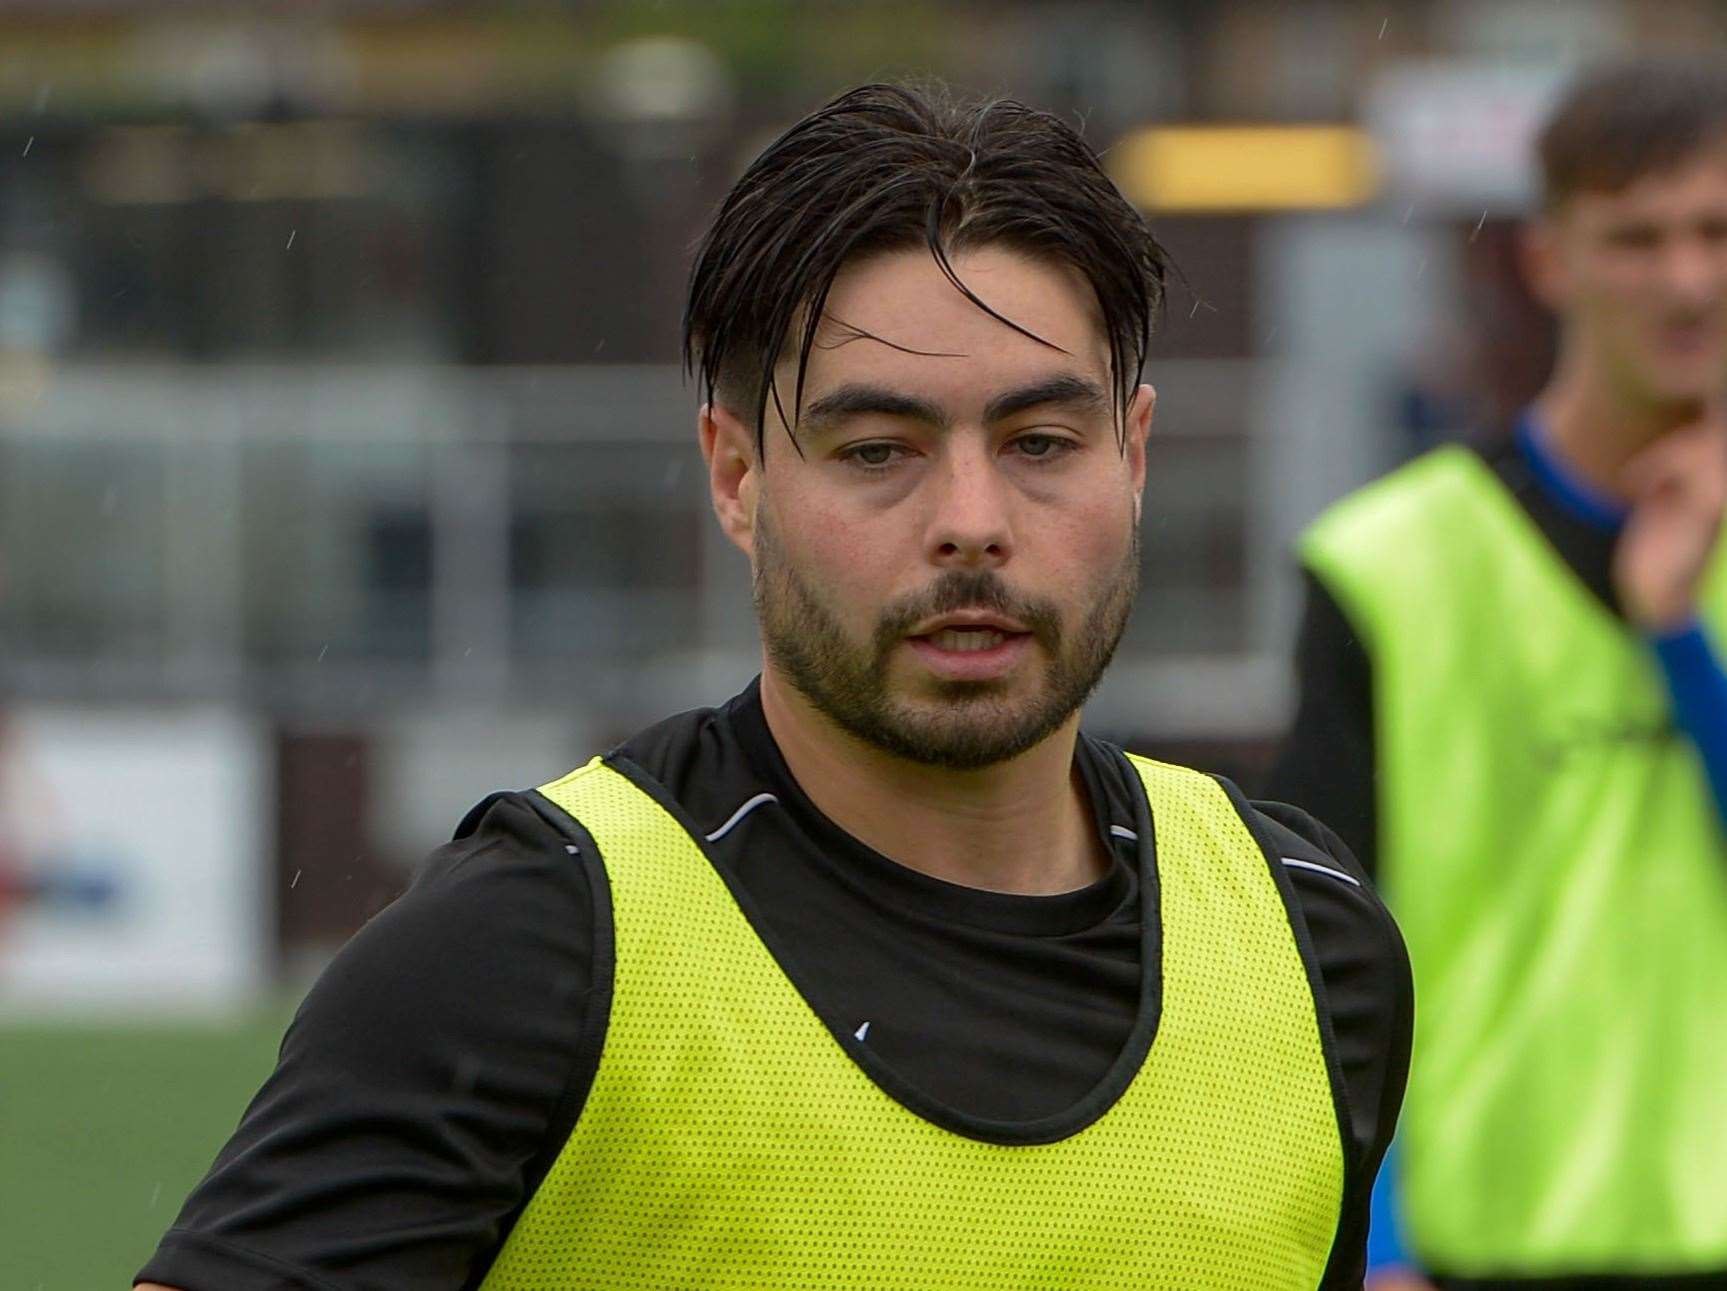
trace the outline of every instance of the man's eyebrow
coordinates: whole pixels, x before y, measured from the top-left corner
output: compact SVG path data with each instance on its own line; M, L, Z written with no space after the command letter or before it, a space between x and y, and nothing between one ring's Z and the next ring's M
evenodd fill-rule
M944 428L951 422L946 412L934 403L887 388L859 383L847 383L822 396L808 405L799 419L799 430L816 435L853 416L874 414L917 420L938 429Z
M994 423L1021 412L1047 405L1063 405L1086 411L1103 411L1111 402L1104 390L1092 381L1069 373L1048 378L1002 394L991 400L985 410L985 422Z
M861 383L847 383L810 403L799 420L799 430L809 434L820 434L851 417L871 414L916 420L937 429L947 429L951 420L945 410L932 402L885 387ZM1043 379L994 397L985 409L985 422L993 423L1033 408L1049 405L1063 405L1091 412L1106 410L1110 403L1109 396L1094 382L1075 375L1063 374Z

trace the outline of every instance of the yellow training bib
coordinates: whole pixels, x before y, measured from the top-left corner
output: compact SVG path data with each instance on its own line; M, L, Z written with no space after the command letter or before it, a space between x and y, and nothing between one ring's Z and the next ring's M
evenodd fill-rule
M1344 1174L1339 1119L1307 972L1268 862L1221 786L1197 772L1135 758L1156 828L1157 897L1145 914L1161 916L1161 1011L1151 1048L1123 1094L1094 1121L1058 1142L1007 1145L973 1139L919 1117L877 1086L810 1007L761 941L698 843L645 791L599 758L540 791L584 825L598 845L611 890L617 962L608 1030L590 1094L565 1147L522 1215L484 1284L489 1291L613 1288L813 1288L855 1291L992 1291L1009 1288L1126 1288L1177 1291L1313 1291L1326 1266L1339 1218Z

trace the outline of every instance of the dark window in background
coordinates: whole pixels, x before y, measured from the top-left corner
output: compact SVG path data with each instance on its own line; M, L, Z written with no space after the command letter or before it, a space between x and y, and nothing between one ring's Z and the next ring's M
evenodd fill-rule
M1148 457L1144 510L1141 597L1125 643L1129 649L1149 654L1230 653L1246 648L1248 627L1247 516L1252 418L1250 365L1266 339L1257 335L1252 306L1258 217L1243 215L1171 216L1152 213L1149 222L1171 260L1164 315L1153 335L1144 377L1160 390Z
M512 125L498 135L486 161L486 194L479 254L490 270L477 287L480 311L490 320L488 361L528 364L667 363L676 361L690 251L712 206L735 176L717 165L711 143L669 156L630 151L629 134L613 130L607 136L588 123L564 121Z
M699 599L703 526L712 522L699 491L699 471L677 469L665 445L620 443L519 445L512 449L510 563L512 638L515 654L524 660L603 655L637 657L696 648L700 641Z
M1165 314L1153 335L1148 370L1154 372L1159 360L1191 358L1249 358L1263 348L1264 337L1254 335L1253 305L1256 269L1254 247L1259 218L1245 215L1170 216L1153 213L1148 218L1153 231L1174 265L1168 277Z
M668 360L675 351L675 333L665 331L680 309L654 293L647 269L652 255L643 219L615 158L593 141L589 129L573 124L517 125L497 140L490 162L483 256L490 269L480 289L486 315L492 320L489 359L507 363L593 363Z
M1463 309L1469 341L1460 378L1474 405L1470 410L1478 423L1507 424L1541 390L1551 371L1558 341L1555 317L1532 295L1519 263L1520 220L1497 218L1484 220L1478 225L1460 220L1452 231L1461 248Z
M366 519L366 559L363 580L365 595L362 628L370 652L394 658L423 659L429 656L431 639L432 533L430 518L422 507L378 507Z
M1143 505L1141 594L1125 643L1131 649L1152 654L1231 653L1245 649L1248 643L1247 528L1244 510L1247 491L1248 441L1245 436L1170 436L1155 441L1148 451L1148 476Z
M344 663L423 664L431 655L431 551L427 445L411 441L263 438L243 445L242 459L243 632L248 662L261 667Z
M218 128L183 125L104 124L33 137L15 130L0 139L20 157L0 195L0 320L17 279L17 257L28 252L59 277L68 326L42 328L42 351L73 358L421 360L460 359L463 339L461 281L450 269L464 262L472 201L471 157L454 132L427 127L328 120L254 123Z

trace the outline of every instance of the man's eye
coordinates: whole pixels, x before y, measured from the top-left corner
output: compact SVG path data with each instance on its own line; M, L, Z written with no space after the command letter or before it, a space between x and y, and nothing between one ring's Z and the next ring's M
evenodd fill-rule
M1610 230L1607 239L1610 245L1620 249L1631 250L1645 250L1654 247L1658 240L1658 233L1654 228L1643 226L1627 226Z
M847 454L855 461L867 467L884 467L893 460L896 451L893 445L885 443L871 443L855 447Z
M1036 459L1046 458L1056 456L1067 447L1067 441L1058 436L1041 434L1031 434L1019 438L1015 443L1023 455Z

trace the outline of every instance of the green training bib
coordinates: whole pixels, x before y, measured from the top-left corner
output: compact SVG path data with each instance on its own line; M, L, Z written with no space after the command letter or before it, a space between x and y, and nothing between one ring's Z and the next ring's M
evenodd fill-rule
M1407 1220L1414 1248L1430 1266L1458 1275L1536 1276L1598 1271L1664 1273L1727 1267L1727 859L1699 757L1672 724L1656 661L1646 646L1591 595L1477 455L1456 446L1431 453L1334 507L1306 536L1303 557L1347 612L1373 659L1382 885L1411 951L1418 1003L1414 1064L1400 1132ZM1727 567L1717 560L1707 586L1706 613L1718 635L1727 616Z
M614 911L616 970L608 1033L589 1097L563 1151L526 1208L484 1285L491 1291L549 1291L553 1288L815 1288L855 1291L992 1291L1010 1288L1127 1288L1175 1291L1312 1291L1324 1271L1339 1219L1344 1170L1338 1116L1308 975L1268 862L1222 788L1202 774L1137 759L1156 826L1162 925L1162 1012L1148 1056L1115 1105L1067 1139L1025 1146L985 1142L933 1124L894 1100L860 1068L784 974L695 840L643 790L599 759L541 791L585 825L600 847Z

